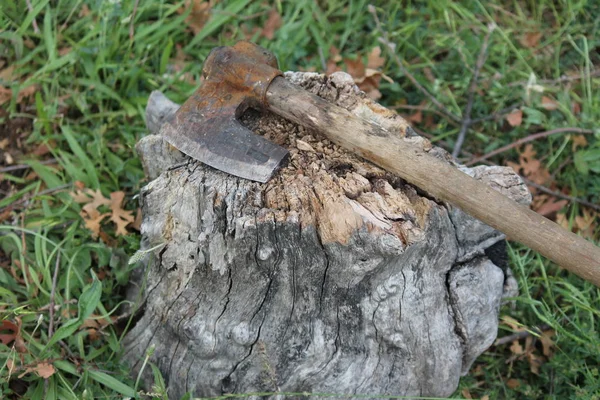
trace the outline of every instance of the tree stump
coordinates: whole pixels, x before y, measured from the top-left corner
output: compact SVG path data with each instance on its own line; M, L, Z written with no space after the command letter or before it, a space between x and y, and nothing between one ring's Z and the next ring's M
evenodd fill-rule
M233 177L187 158L156 135L161 123L178 108L160 93L152 93L146 112L150 133L136 146L150 180L140 194L143 215L141 248L152 249L143 260L144 270L133 281L133 289L144 286L139 320L125 338L126 358L137 375L148 347L156 347L151 358L163 374L171 398L177 399L189 391L195 396L261 392L339 394L340 398L354 395L448 396L455 391L461 374L465 374L476 357L495 341L499 310L503 296L515 296L516 284L506 264L488 255L503 244L504 235L337 146L319 135L273 115L249 110L242 118L247 127L290 150L290 162L268 183L260 184ZM439 158L452 162L448 154L414 133L405 120L366 98L347 74L286 73L286 78L364 118L371 119L408 140L420 143ZM527 188L510 168L482 166L462 170L523 204L531 201ZM152 373L146 368L143 379L150 383Z

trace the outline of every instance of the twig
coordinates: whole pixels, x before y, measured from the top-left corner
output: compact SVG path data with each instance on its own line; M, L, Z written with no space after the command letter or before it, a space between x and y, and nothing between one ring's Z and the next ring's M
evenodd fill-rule
M384 30L378 17L374 6L370 4L368 7L368 11L372 14L378 30L382 36L378 39L386 48L403 74L409 79L416 88L420 91L444 114L448 117L457 122L461 122L460 118L449 110L430 93L427 89L422 86L403 64L397 54L395 53L394 46L390 40L387 31Z
M32 25L34 29L34 33L39 34L40 32L37 22L35 18L33 18L32 23ZM30 0L26 0L26 2L28 9L30 13L33 13L33 8Z
M133 41L134 37L134 22L138 7L139 3L139 0L135 0L135 1L130 22L129 31L130 42L131 41Z
M484 155L471 160L464 164L467 166L469 166L482 161L499 154L519 146L523 144L542 138L555 134L568 132L572 133L589 134L593 134L594 130L580 128L570 127L566 127L564 128L559 128L539 133L533 134L490 152Z
M486 121L500 118L511 112L515 109L519 108L524 104L521 102L512 105L508 107L502 109L489 115L483 117L477 118L471 120L472 124L474 124Z
M459 155L461 149L468 130L472 123L471 117L471 113L473 105L475 92L476 87L481 70L487 58L487 49L489 45L489 38L497 26L493 23L488 24L488 31L484 38L471 79L468 90L468 100L464 111L460 130L454 147L451 155L455 158Z
M18 165L7 166L9 167L0 168L0 173L2 173L14 171L18 170L31 168L31 166L27 164L16 164ZM49 159L51 160L46 160L39 163L43 165L54 164L58 162L56 159Z
M496 340L494 343L494 346L498 346L510 343L516 340L520 340L527 337L531 336L533 334L538 334L551 328L552 327L546 324L543 324L538 327L531 330L527 330L513 333L513 334L505 336Z
M542 185L540 185L522 176L521 175L521 179L529 186L531 186L543 192L552 196L572 202L577 203L600 212L600 205L596 204L574 197L560 193L561 192L554 191Z
M556 84L575 81L588 78L596 77L600 77L600 69L594 70L589 73L589 75L583 74L584 75L570 76L564 75L558 78L554 79L540 79L535 82L545 84ZM510 87L526 85L529 82L525 81L519 81L515 82L507 83L506 87Z
M26 202L36 197L57 192L72 186L72 183L63 185L41 191L32 195L26 196L1 209L0 208L0 213L9 208L14 209L16 206Z
M60 251L57 254L54 272L52 280L52 284L50 297L49 314L48 341L52 338L53 334L54 320L55 293L56 289L58 272L60 264L60 258L61 254Z

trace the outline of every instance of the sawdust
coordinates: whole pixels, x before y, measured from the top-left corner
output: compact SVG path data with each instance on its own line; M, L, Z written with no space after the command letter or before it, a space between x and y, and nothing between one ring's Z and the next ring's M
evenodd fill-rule
M365 228L369 231L398 236L406 246L422 238L431 205L430 201L418 195L415 189L399 178L327 140L324 136L288 121L274 114L249 110L241 118L243 124L255 132L288 149L290 153L289 163L263 186L265 206L275 211L275 218L279 221L294 220L305 226L315 226L323 243L338 242L345 245L355 231ZM328 78L323 75L303 73L292 76L287 73L287 78L306 89L359 115L363 118L374 120L394 134L402 136L413 135L404 119L369 99L355 87L351 77L344 73L336 73Z

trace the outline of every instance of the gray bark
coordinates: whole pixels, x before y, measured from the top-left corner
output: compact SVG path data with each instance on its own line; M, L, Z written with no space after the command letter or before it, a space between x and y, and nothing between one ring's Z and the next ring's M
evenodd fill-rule
M143 260L144 274L136 279L132 288L143 287L144 305L137 323L125 338L126 358L137 375L148 346L156 347L151 360L158 365L168 385L170 398L177 399L189 391L195 396L216 396L226 393L277 392L331 393L344 398L353 395L449 396L477 356L487 349L496 337L498 313L503 296L514 296L515 281L506 266L498 266L486 256L486 249L504 239L503 235L451 206L434 200L398 179L309 132L275 116L250 113L243 118L248 127L291 149L291 163L265 185L234 178L183 156L156 135L161 122L177 107L159 93L153 93L147 109L150 133L137 146L150 182L142 189L142 249L165 243ZM293 73L287 78L361 116L382 122L392 133L407 124L364 97L346 77ZM526 187L510 169L499 167L476 167L465 171L523 204L530 200ZM444 150L434 149L440 158L450 160ZM415 135L401 128L394 134ZM151 383L151 372L145 371L144 380Z

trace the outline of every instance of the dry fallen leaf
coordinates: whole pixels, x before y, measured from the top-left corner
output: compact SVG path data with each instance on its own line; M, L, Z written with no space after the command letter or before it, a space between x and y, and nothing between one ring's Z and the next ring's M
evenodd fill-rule
M529 48L531 48L536 47L539 43L539 42L542 37L542 33L540 32L529 32L525 34L520 38L520 42L524 47Z
M466 388L461 391L462 396L466 399L473 399L472 395L471 395L469 390Z
M515 127L520 126L522 122L523 111L519 110L514 110L509 114L505 117L510 126Z
M110 214L108 213L101 214L98 210L94 209L86 210L84 206L84 209L80 214L84 220L86 228L92 232L92 237L94 238L98 237L101 233L101 224L102 220Z
M110 220L115 223L116 227L117 227L116 232L117 235L127 235L128 231L126 230L126 226L134 221L134 218L131 211L126 210L122 209L122 205L125 193L121 191L111 193L111 205L110 205L112 213L111 214Z
M568 204L568 200L557 200L553 197L545 195L535 195L536 204L532 204L532 209L538 213L544 216L548 217L559 211Z
M0 332L12 332L10 333L0 333L0 340L5 346L12 342L18 337L19 333L19 329L18 325L8 320L3 320L0 325Z
M186 0L183 5L178 11L179 14L182 14L191 8L190 13L185 20L186 23L195 35L199 34L210 17L210 11L212 7L212 1Z
M541 104L542 108L543 108L550 111L555 110L559 108L559 105L557 101L547 96L542 96L541 100Z
M410 122L413 123L418 124L422 122L423 118L422 114L422 110L419 109L414 113L405 118Z
M540 185L543 185L551 179L550 173L543 167L541 163L536 157L536 152L531 144L527 144L524 149L519 155L519 163L507 162L506 164L514 169L516 173L521 174L532 181Z
M549 330L543 331L540 336L540 340L542 344L544 357L545 356L549 358L552 357L553 353L554 343L552 339L550 339L554 336L555 332L555 331L551 329Z
M520 386L520 381L516 379L512 378L510 380L509 378L506 382L507 387L514 390L516 388Z
M56 372L55 369L52 364L46 363L47 362L42 362L35 367L35 372L42 378L46 379L50 377Z
M571 138L572 142L572 150L574 153L577 149L577 148L581 147L583 148L587 146L588 144L586 137L583 135L576 135Z
M274 38L276 30L281 27L283 21L281 16L274 7L269 13L268 19L266 21L261 32L261 35L270 40Z
M520 343L516 340L514 341L513 341L510 347L510 351L515 355L521 355L525 353L524 349L523 348Z
M368 56L367 67L367 68L372 69L376 69L382 67L385 63L385 58L381 57L381 48L378 46L372 49Z
M131 228L136 230L139 231L140 231L143 218L142 217L142 213L141 208L138 208L136 212L135 220L134 221L131 225Z

